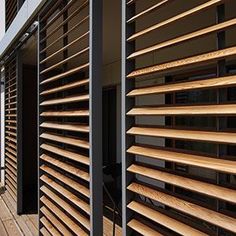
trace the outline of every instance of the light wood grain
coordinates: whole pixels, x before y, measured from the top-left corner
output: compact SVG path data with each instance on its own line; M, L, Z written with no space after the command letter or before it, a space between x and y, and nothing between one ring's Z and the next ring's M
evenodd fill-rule
M183 130L171 129L159 128L151 127L147 128L141 127L133 127L127 131L127 134L134 135L138 135L156 137L171 138L188 140L201 141L232 144L236 144L236 133L224 132L203 131L189 130Z
M80 80L75 82L69 83L65 85L61 86L57 86L56 88L51 88L53 89L46 90L40 93L40 95L45 95L52 94L58 92L64 91L78 87L86 85L89 83L89 79L82 79L84 80Z
M89 126L87 125L68 124L61 123L49 122L42 122L44 123L40 124L40 127L50 129L54 129L70 131L86 133L89 133Z
M193 8L168 19L156 24L138 32L134 34L126 40L129 41L131 41L136 39L146 34L158 29L171 23L176 22L185 18L193 15L209 8L215 6L224 2L225 1L219 0L212 0L197 6Z
M66 199L77 206L78 207L82 210L87 214L90 215L90 208L89 204L78 197L62 186L45 175L43 175L40 177L40 181L41 180L57 192L58 193L54 195L61 195Z
M44 143L39 147L45 150L53 153L67 158L74 161L87 165L89 165L89 158L86 156L73 152L63 149L47 144Z
M60 104L71 103L77 102L88 101L89 99L89 95L87 94L83 95L80 95L68 97L63 98L53 99L44 101L39 105L42 106L56 105Z
M201 219L230 231L236 233L236 219L223 214L200 206L195 204L167 194L143 185L132 183L132 184L128 186L128 190L147 197L153 200L157 201L170 207L190 215Z
M186 165L189 165L204 168L210 169L227 173L236 174L236 170L235 166L236 162L217 158L212 158L205 156L189 154L173 151L165 150L156 148L144 147L135 145L130 147L127 151L129 153L137 155L140 155L160 160L169 161Z
M89 220L73 207L68 203L60 198L59 196L55 194L50 190L47 187L43 186L39 189L50 198L54 200L52 201L58 202L56 203L60 205L61 209L62 208L76 220L80 222L80 224L84 226L87 230L90 230L90 224Z
M193 228L188 225L174 219L162 213L152 209L142 204L135 201L130 202L127 207L132 210L157 223L162 225L167 228L172 230L177 233L184 236L190 236L188 235L195 236L204 236L208 235L204 233L199 231L199 230Z
M47 197L43 196L40 199L40 201L50 209L53 209L54 214L55 214L72 230L76 235L82 235L80 236L88 235L79 225L70 218L61 210L50 200Z
M41 222L48 231L52 236L61 236L62 234L48 221L44 216L40 218L40 220Z
M164 0L160 2L156 4L155 4L152 6L146 9L132 17L128 20L127 19L127 23L131 23L136 20L147 15L148 14L149 14L158 9L160 9L160 7L162 7L166 5L166 4L171 2L173 0Z
M51 212L45 207L41 207L40 210L43 214L57 229L62 235L66 235L70 236L70 235L72 236L72 233L68 230L67 229Z
M47 155L43 154L40 157L40 159L53 165L57 167L78 177L86 181L88 181L90 180L89 175L87 172L80 169L64 162L58 160Z
M209 27L195 31L191 33L180 36L176 38L171 39L155 45L147 48L142 49L131 54L126 58L131 59L133 59L146 54L157 50L162 49L167 47L176 45L176 44L184 42L188 40L195 39L202 36L206 36L206 35L221 31L233 26L236 24L236 19L232 19L225 22L219 24L213 25Z
M42 227L40 230L41 234L44 236L51 236L51 235L47 230L46 228Z
M231 189L204 182L184 177L153 169L134 164L133 164L129 167L128 167L127 171L140 175L160 181L176 186L206 195L210 196L210 197L219 199L230 202L235 204L236 202L236 190Z
M56 75L44 80L39 84L43 85L41 84L46 84L57 80L63 78L67 77L74 74L84 70L88 68L89 67L89 63L86 63L82 65L67 71L60 74Z
M225 87L227 87L236 85L236 77L235 75L233 76L222 77L203 80L198 80L194 81L184 82L169 84L160 85L147 87L139 88L133 90L126 95L131 97L136 96L155 94L171 93L172 92L184 91L202 89Z
M42 133L40 136L40 138L43 138L48 140L55 141L61 143L69 144L75 146L87 149L89 149L89 142L84 140L78 139L67 137L62 136L58 135L51 134L47 133Z
M178 69L183 67L197 64L201 63L201 64L222 59L222 58L226 58L232 56L236 54L236 46L220 50L209 52L202 54L185 58L184 59L180 59L173 61L167 62L165 63L152 66L139 69L136 70L127 75L127 78L133 78L141 76L149 75L154 73L163 72L167 70L171 70Z
M43 165L39 168L42 170L46 173L52 176L52 177L57 179L73 189L80 192L82 194L86 197L90 198L90 192L88 188L83 185L78 183L78 182L55 170L45 165Z
M89 110L70 110L66 111L46 111L41 113L40 116L45 117L78 117L89 116Z
M130 221L129 221L127 225L134 230L144 236L162 236L164 235L158 232L146 225L137 220L133 219Z
M158 107L140 107L132 108L128 113L127 111L127 115L134 116L148 116L152 115L159 116L167 115L165 116L179 115L183 116L194 115L202 115L206 116L215 115L215 116L222 115L236 115L236 105L234 104L225 104L219 105L215 104L213 105L200 105L188 106Z
M68 57L65 59L47 68L40 72L40 74L43 74L47 73L52 70L64 64L77 57L89 52L89 47L86 47L86 48L76 53L69 57Z

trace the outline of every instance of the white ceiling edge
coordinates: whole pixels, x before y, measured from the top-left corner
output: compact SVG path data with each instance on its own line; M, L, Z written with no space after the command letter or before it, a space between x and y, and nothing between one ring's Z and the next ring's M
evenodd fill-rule
M49 1L47 0L26 0L20 9L12 23L8 29L0 42L0 59L1 59L9 48L14 42L23 32L29 25L28 25L31 20L35 17L37 13L41 8L46 1Z

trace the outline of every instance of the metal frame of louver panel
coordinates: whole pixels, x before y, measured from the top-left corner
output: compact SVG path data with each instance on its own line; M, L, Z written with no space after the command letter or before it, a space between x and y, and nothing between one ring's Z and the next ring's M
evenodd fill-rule
M59 0L61 1L52 1L46 6L39 16L39 45L38 49L39 53L39 157L39 226L41 235L49 234L78 235L102 235L103 224L102 199L102 136L101 101L102 97L101 80L102 46L102 1L85 0L77 1Z
M236 49L235 45L228 47L225 34L228 30L236 27L236 18L227 19L225 5L233 1L211 0L187 10L160 21L153 19L149 24L147 18L153 14L167 12L173 5L174 1L163 0L153 5L147 3L148 7L137 7L139 0L122 0L122 167L123 199L123 235L131 235L136 232L146 235L173 235L177 234L186 235L234 235L236 231L236 213L235 209L236 197L235 185L230 181L235 177L236 169L236 162L234 148L236 144L236 135L233 128L228 127L230 122L236 116L235 100L229 100L229 89L235 89L236 74L228 68L235 66ZM216 44L216 50L195 55L191 54L183 59L173 59L159 63L155 63L153 58L156 58L161 50L170 49L178 45L184 44L210 36L215 37L215 41L211 39L212 44ZM159 42L155 32L170 27L194 16L200 14L207 14L208 10L215 11L216 21L214 25L208 26ZM209 91L215 94L213 101L204 104L200 101L196 104L190 102L184 97L196 91ZM210 128L200 123L196 127L192 127L185 124L179 125L180 121L189 119L211 119L216 123ZM194 142L214 146L214 153L201 150L199 145L194 151L183 145L184 142L189 143ZM148 100L154 102L156 94L165 96L165 105L146 105ZM156 117L155 124L153 118L151 125L147 124L150 120L146 119L145 124L140 125L140 118L149 118ZM138 87L138 83L152 80L152 85ZM198 174L207 172L215 175L214 179ZM164 125L158 124L158 117L164 118ZM141 101L145 101L145 107L136 104ZM156 142L164 139L164 147ZM192 173L188 168L194 168L198 175ZM152 39L152 44L148 43L147 36ZM143 59L142 65L146 63L146 66L138 66ZM204 203L203 199L207 199L208 203ZM195 76L196 80L188 79ZM164 77L164 81L157 80ZM158 42L154 43L156 36ZM153 137L156 141L150 141ZM146 40L141 41L144 36ZM140 26L144 26L139 31ZM178 100L182 101L181 105Z

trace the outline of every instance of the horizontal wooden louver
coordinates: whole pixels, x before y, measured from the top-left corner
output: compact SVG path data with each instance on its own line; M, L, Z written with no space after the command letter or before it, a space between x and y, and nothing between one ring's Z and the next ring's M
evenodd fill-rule
M92 82L93 74L92 75L90 51L92 46L90 42L91 32L90 27L91 1L85 0L78 1L74 0L61 0L59 1L52 1L46 6L39 18L39 74L40 78L39 85L39 164L40 186L40 223L39 228L42 235L49 233L51 235L89 235L94 231L91 212L94 206L90 206L95 195L91 194L93 186L91 170L93 163L91 160L91 149L93 141L91 139L91 116L92 112L91 99L93 92L90 87Z
M232 10L235 6L235 1L212 0L199 2L195 1L182 2L165 0L153 2L136 0L123 1L123 47L122 64L123 68L122 81L123 112L122 117L123 158L124 192L124 235L132 235L136 233L147 235L236 235L236 183L235 179L236 169L236 128L236 100L235 96L236 88L236 47L234 37L236 30L236 14Z
M5 3L5 10L6 20L5 18L6 22L6 30L7 30L16 16L17 14L18 8L18 4L17 0L6 0Z
M5 162L6 166L5 171L5 181L6 189L15 201L15 205L17 201L17 75L16 60L15 58L5 64Z

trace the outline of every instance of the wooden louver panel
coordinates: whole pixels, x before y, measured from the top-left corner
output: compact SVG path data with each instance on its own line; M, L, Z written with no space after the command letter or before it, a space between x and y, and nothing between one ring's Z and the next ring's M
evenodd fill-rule
M236 13L232 10L236 5L235 1L211 0L205 1L186 1L183 5L182 1L123 1L123 53L122 57L124 70L122 75L123 91L123 140L124 180L126 184L123 189L126 193L124 201L125 235L132 235L136 233L147 235L215 235L219 236L236 234L236 183L235 179L236 169L236 93L236 46L234 38L236 31Z
M100 114L94 108L100 107L101 92L99 66L102 56L95 53L101 46L101 31L93 30L93 25L99 23L102 19L100 12L102 1L84 0L61 0L57 1L49 1L39 15L39 139L39 179L40 197L39 214L40 222L39 226L41 235L49 233L51 235L92 235L102 230L102 161L99 140L95 142L100 136ZM96 101L97 107L93 106Z
M60 1L59 5L49 5L50 14L44 13L40 18L40 36L39 40L40 56L39 66L40 82L39 108L40 150L40 231L42 235L48 231L50 235L89 235L90 231L90 176L89 169L90 165L89 150L89 85L90 81L89 74L89 4L87 0L79 1L71 0L73 1Z
M6 30L7 30L16 16L17 14L18 8L17 10L18 6L18 1L16 0L6 0L5 3L5 7L6 23Z
M15 58L5 64L5 162L6 166L5 171L5 182L7 190L15 201L17 201L17 88L16 90L17 82L17 77L16 60Z

